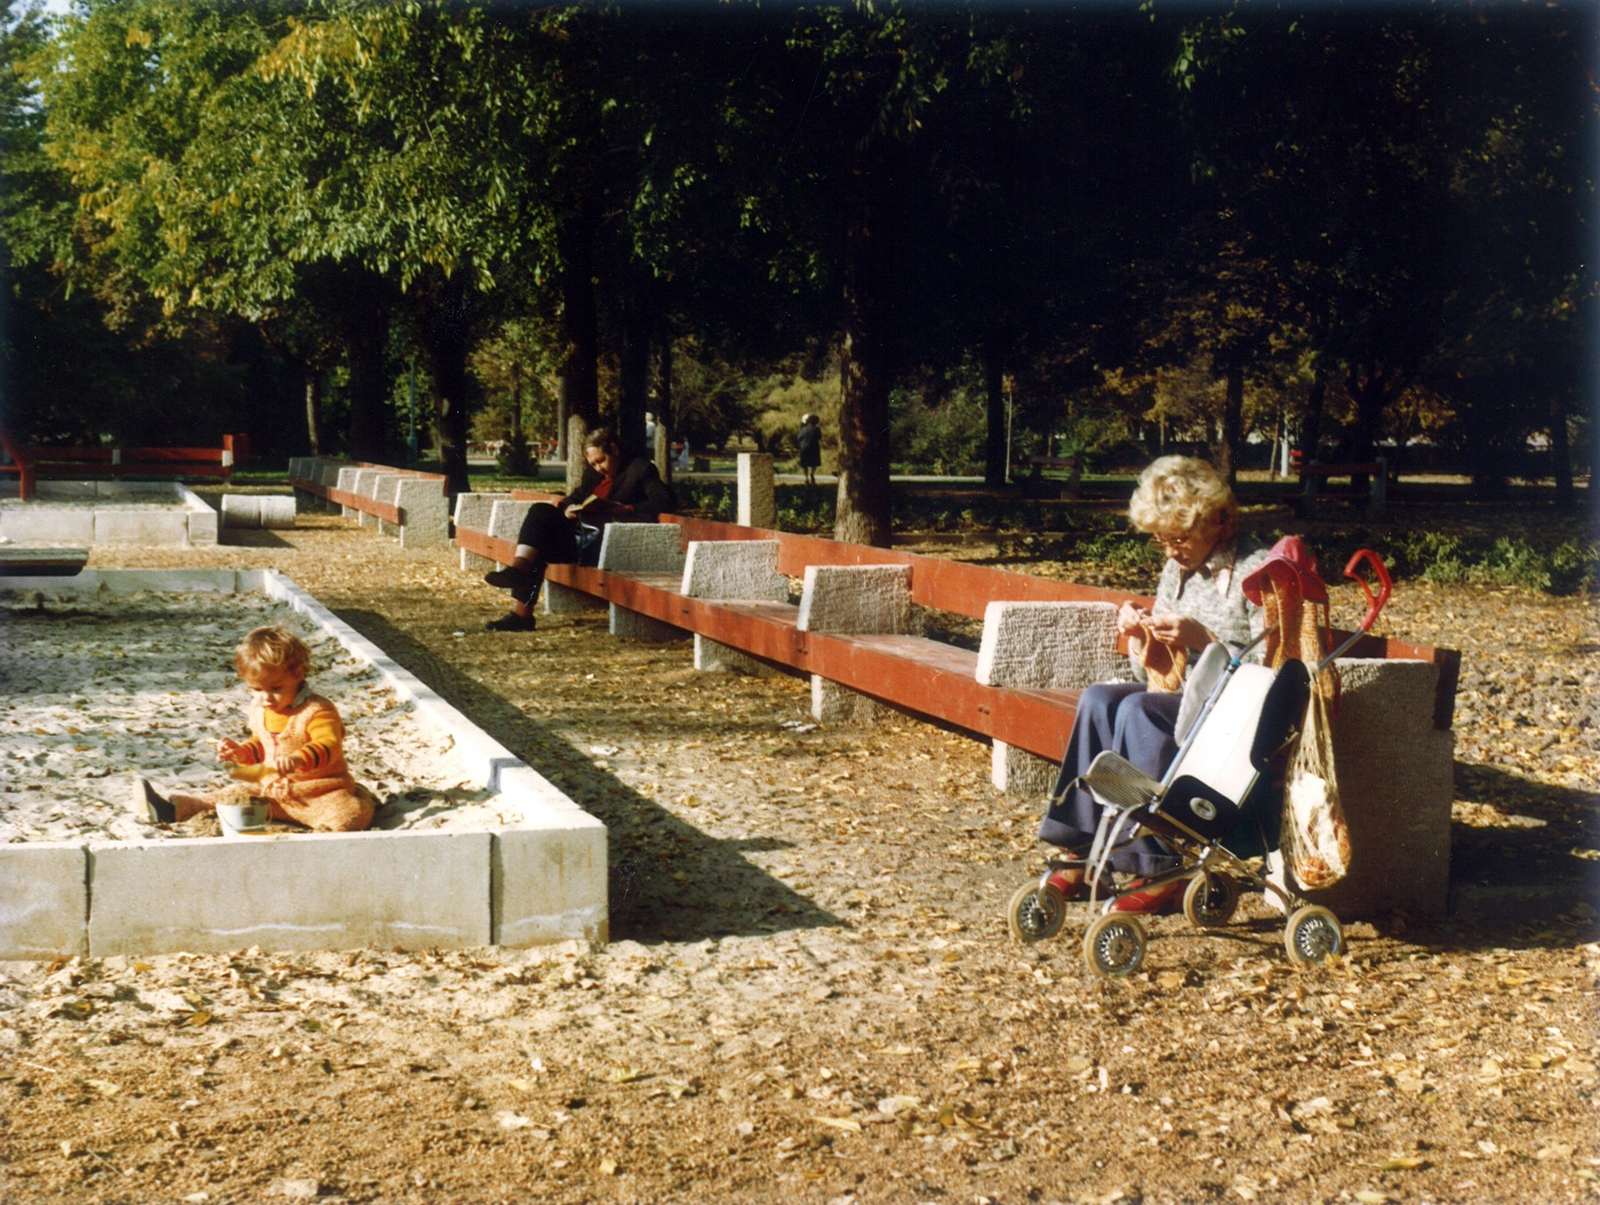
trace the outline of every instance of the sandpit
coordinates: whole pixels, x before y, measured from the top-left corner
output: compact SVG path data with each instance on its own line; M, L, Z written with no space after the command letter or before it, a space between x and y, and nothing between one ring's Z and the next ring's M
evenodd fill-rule
M5 578L0 588L0 958L262 949L399 948L528 945L572 939L603 943L607 934L606 827L388 655L286 578L270 570L87 570L72 577ZM284 825L262 836L220 837L212 819L163 830L141 821L128 804L135 770L165 789L201 790L227 783L213 742L242 730L245 695L231 664L241 634L265 621L300 630L313 651L314 682L345 714L351 769L385 802L372 831L319 834Z
M0 483L0 541L38 547L139 545L216 546L219 516L197 494L178 482L40 481L35 498L21 501L14 482Z
M0 841L174 838L218 835L215 819L207 815L176 826L151 826L127 806L134 774L146 776L163 792L200 793L227 786L226 768L214 756L216 740L241 737L248 694L231 664L234 646L251 627L280 623L306 640L313 653L312 689L334 701L346 723L346 754L354 774L381 801L374 829L478 830L515 821L492 802L492 792L467 778L454 754L454 739L417 715L415 707L398 696L378 671L284 604L257 594L168 594L142 592L105 599L0 600L0 763L7 767L0 788Z

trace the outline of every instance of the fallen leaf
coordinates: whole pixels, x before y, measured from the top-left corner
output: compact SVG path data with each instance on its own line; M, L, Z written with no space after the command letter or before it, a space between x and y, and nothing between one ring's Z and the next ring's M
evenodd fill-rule
M120 1085L111 1081L99 1079L91 1079L86 1081L88 1085L93 1087L106 1096L113 1096L121 1091Z
M1379 1170L1384 1171L1415 1170L1428 1165L1428 1160L1420 1156L1404 1156L1393 1158L1380 1165Z
M212 1016L209 1012L198 1010L188 1014L180 1019L177 1023L180 1027L195 1028L203 1027L212 1020Z
M533 1091L534 1087L533 1082L523 1079L512 1079L508 1081L508 1086L517 1091L525 1093Z
M1482 1062L1478 1071L1479 1078L1486 1080L1499 1079L1502 1074L1502 1065L1494 1058L1485 1058Z
M918 1108L921 1104L921 1098L907 1095L893 1095L880 1099L876 1104L877 1111L890 1116Z
M609 1072L606 1078L608 1083L617 1084L623 1084L636 1082L648 1077L648 1073L643 1072L636 1068L615 1068Z
M526 1128L533 1125L532 1119L508 1109L495 1114L495 1120L500 1128L506 1130L517 1130Z
M1536 1160L1559 1159L1570 1159L1575 1148L1571 1144L1555 1143L1538 1151L1535 1156Z
M1386 1205L1392 1199L1386 1192L1364 1189L1356 1191L1353 1195L1355 1200L1365 1205Z
M821 1116L816 1116L811 1119L821 1125L851 1133L862 1133L862 1127L860 1123L851 1118L845 1118Z
M618 1168L618 1164L613 1160L608 1158L600 1160L599 1169L602 1175L610 1176L617 1174Z

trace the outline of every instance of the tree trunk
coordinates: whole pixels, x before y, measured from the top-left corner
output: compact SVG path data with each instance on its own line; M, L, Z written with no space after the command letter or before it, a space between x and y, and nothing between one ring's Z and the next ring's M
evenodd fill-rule
M652 451L659 474L664 482L670 485L672 480L673 458L671 450L671 435L673 428L673 353L671 336L664 328L658 335L658 353L655 383L655 397L657 428L656 447Z
M309 367L305 369L304 382L305 414L310 451L313 456L321 456L320 372Z
M882 205L864 195L856 200L846 229L843 302L844 312L835 539L888 548L891 538L889 407L893 357L887 325L891 271L888 229Z
M621 352L619 358L619 391L617 415L617 434L625 463L639 456L653 456L653 450L645 446L645 414L649 404L650 350L650 332L653 324L646 284L638 279L630 279L623 301Z
M1236 483L1238 463L1243 447L1242 402L1244 371L1241 364L1233 363L1227 369L1224 410L1220 425L1220 437L1213 451L1213 461L1219 473L1231 486Z
M588 427L599 425L599 406L597 365L599 349L598 321L593 282L593 252L594 222L586 217L579 217L563 230L560 240L563 267L561 276L563 353L559 373L561 405L569 419L578 418Z
M1552 396L1550 404L1550 452L1556 489L1556 500L1559 508L1568 509L1574 505L1574 491L1571 452L1564 399L1561 394L1557 393Z
M1004 392L1004 363L998 340L987 343L984 350L984 368L987 417L985 459L985 485L990 488L1001 488L1007 483L1009 467L1007 462L1006 419L1006 406Z
M468 391L467 368L468 343L465 330L452 322L441 324L432 331L428 349L431 373L435 389L440 471L446 477L448 494L453 498L460 493L470 491L467 456L468 430Z
M385 351L388 333L387 314L379 307L376 312L366 316L369 320L348 324L344 336L349 372L349 439L352 455L359 460L382 462L386 453L387 401L388 385L385 372Z

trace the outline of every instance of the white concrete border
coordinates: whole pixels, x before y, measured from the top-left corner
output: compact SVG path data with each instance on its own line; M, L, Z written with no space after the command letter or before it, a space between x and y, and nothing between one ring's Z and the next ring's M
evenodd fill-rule
M36 501L45 505L53 499L96 500L95 507L52 510L45 506L33 511L28 503L0 510L0 535L15 542L71 545L210 546L218 544L218 513L181 482L70 481L53 479L37 483ZM182 511L137 509L140 500L153 504L182 505ZM0 486L0 497L17 495L18 489L13 481Z
M424 719L449 735L470 779L499 793L501 809L520 815L522 822L475 833L389 832L147 842L29 843L0 847L0 959L225 950L255 945L276 950L371 946L440 947L607 939L607 832L603 824L287 577L272 570L105 570L86 570L75 578L9 578L0 592L68 599L141 591L229 593L259 591L290 606L374 668Z

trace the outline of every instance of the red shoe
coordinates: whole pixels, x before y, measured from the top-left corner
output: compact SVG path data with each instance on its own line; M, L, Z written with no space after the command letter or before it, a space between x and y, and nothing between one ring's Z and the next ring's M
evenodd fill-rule
M1181 906L1181 897L1189 880L1180 878L1156 886L1142 887L1145 880L1136 880L1131 886L1140 888L1118 898L1112 905L1111 911L1156 915L1178 912Z
M1056 888L1066 901L1074 901L1087 895L1087 880L1083 868L1072 868L1060 868L1050 871L1047 882Z

